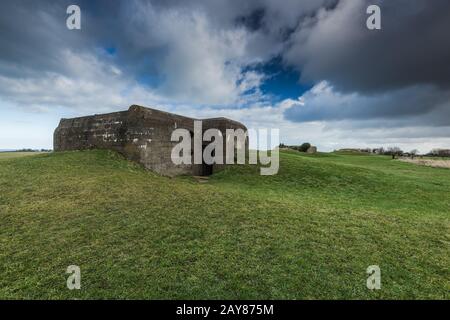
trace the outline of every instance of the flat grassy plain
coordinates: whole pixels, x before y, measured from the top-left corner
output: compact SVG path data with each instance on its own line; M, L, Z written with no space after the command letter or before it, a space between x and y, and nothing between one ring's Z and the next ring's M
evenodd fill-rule
M280 174L273 176L260 176L257 166L234 166L213 175L208 183L200 184L190 177L165 178L145 170L112 152L96 150L45 154L0 160L0 299L95 299L99 298L156 299L450 299L450 170L418 166L393 160L388 157L331 153L327 154L306 155L295 152L280 152ZM371 291L366 288L366 268L371 265L380 265L382 290ZM81 290L67 290L65 270L70 264L81 267Z
M31 156L41 154L41 152L0 152L0 161L2 160L9 159L18 158L26 156Z

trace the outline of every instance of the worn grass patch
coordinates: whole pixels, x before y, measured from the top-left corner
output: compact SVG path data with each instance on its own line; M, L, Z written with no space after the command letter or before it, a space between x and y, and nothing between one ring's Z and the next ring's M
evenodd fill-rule
M331 154L303 155L296 152L281 152L280 174L273 176L259 176L257 168L249 166L235 166L212 176L207 184L200 184L188 177L170 179L153 174L109 151L84 151L37 155L0 161L0 298L65 299L69 298L222 299L370 299L389 298L404 299L449 298L450 282L450 170L422 167L391 160L387 157L375 156ZM382 290L371 292L366 287L366 267L376 264L382 268ZM82 289L70 291L66 287L66 267L73 264L81 266Z

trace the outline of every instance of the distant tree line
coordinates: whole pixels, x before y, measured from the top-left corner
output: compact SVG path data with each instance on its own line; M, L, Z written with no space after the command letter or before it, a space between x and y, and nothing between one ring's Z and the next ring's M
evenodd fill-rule
M350 151L368 153L372 153L382 155L390 155L394 159L398 157L410 157L413 159L420 154L416 148L408 152L403 151L402 149L396 146L392 147L384 148L383 147L377 148L348 149L341 149L338 151ZM427 153L422 156L437 157L450 157L450 149L434 149Z
M434 149L430 151L431 152L427 154L427 156L442 157L450 157L450 149Z
M306 142L300 145L286 145L283 143L282 142L279 146L279 148L287 148L299 151L300 152L307 152L308 149L312 146L310 143Z
M414 156L419 152L416 150L414 150L408 153L405 153L401 148L397 147L393 146L395 147L384 148L382 147L378 148L374 148L348 149L341 149L338 151L349 151L365 153L370 153L382 155L390 155L394 159L400 156L406 155L411 156L409 155L414 155Z
M395 159L399 157L410 157L413 159L420 154L418 150L414 149L408 152L403 151L400 147L394 146L386 148L382 147L376 148L350 148L340 149L337 151L346 152L357 152L373 154L386 155L392 156L392 159ZM450 157L450 149L441 149L437 148L432 150L427 154L423 154L420 156L439 157ZM282 143L278 146L281 148L287 148L295 150L302 152L306 152L312 145L307 142L300 145L287 145Z
M12 151L10 152L52 152L52 150L50 149L36 149L26 148L22 148L24 149L20 149Z

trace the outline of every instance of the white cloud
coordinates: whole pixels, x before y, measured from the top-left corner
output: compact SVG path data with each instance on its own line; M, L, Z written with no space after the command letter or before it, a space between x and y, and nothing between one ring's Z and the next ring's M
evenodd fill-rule
M64 74L52 72L45 72L36 77L18 78L0 75L0 96L2 101L11 103L24 110L47 112L54 112L62 108L73 114L98 113L112 111L137 102L155 104L165 100L147 88L143 87L131 78L125 76L117 66L101 60L90 54L78 54L64 49L60 56L68 71Z
M138 25L142 25L147 36L139 41L150 42L149 46L163 47L166 53L159 62L158 69L164 80L157 90L159 94L169 97L174 101L203 105L207 104L218 105L224 105L237 103L246 91L258 88L263 76L255 72L242 72L242 68L249 63L247 49L249 34L244 28L217 28L203 10L198 9L187 11L182 7L176 7L156 10L150 3L135 2L135 11L134 22Z

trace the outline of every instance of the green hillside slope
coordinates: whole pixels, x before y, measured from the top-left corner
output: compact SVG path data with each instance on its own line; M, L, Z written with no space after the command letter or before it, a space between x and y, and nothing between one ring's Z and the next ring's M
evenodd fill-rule
M201 184L189 177L167 178L153 174L109 151L85 151L47 154L0 160L0 298L132 298L159 299L163 298L222 299L328 299L429 298L448 299L450 287L450 170L415 166L376 156L329 154L307 155L291 152L281 152L280 174L273 176L260 176L255 166L234 166L211 177L208 183ZM366 288L366 267L379 264L382 275L382 290L371 291ZM70 265L78 265L81 269L81 290L67 290L65 269Z

